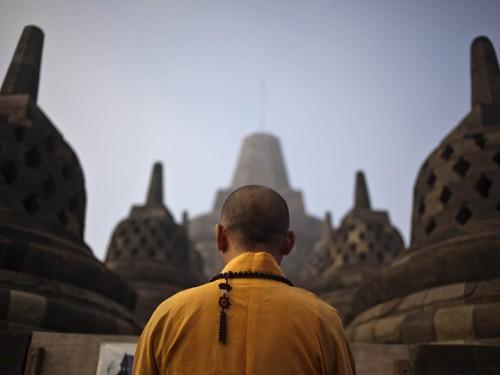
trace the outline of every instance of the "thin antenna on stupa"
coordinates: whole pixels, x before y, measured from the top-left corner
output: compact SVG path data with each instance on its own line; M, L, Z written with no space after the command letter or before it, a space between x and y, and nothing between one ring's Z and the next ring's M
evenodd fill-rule
M260 125L261 131L265 131L266 129L266 113L267 89L267 85L265 80L261 80L260 83Z

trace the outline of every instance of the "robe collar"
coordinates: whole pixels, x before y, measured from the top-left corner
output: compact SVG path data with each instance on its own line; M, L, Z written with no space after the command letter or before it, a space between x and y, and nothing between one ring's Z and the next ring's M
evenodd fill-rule
M249 271L258 272L268 272L277 275L284 276L284 273L272 255L266 252L244 252L234 258L226 264L221 273L230 272L228 271L235 272Z

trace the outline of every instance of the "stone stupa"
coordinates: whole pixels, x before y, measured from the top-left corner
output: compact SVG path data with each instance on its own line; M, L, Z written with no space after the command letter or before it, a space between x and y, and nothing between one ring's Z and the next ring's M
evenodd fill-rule
M0 92L0 330L18 332L45 330L64 332L127 334L137 333L139 327L135 322L131 313L135 303L135 293L120 277L106 268L94 255L84 241L86 195L83 171L76 154L51 121L37 105L37 97L44 35L42 31L33 25L24 29Z
M136 318L141 324L145 324L153 311L164 299L181 290L200 283L202 270L199 254L193 250L184 227L177 224L165 204L163 198L163 184L162 167L161 163L156 163L153 168L148 192L145 204L140 206L133 206L129 216L117 225L110 240L106 257L106 265L121 276L136 290L138 297L135 313Z
M415 183L412 222L412 237L410 250L384 270L373 280L362 287L356 296L353 307L357 315L347 331L352 340L362 342L396 343L455 342L500 342L500 234L500 72L494 48L486 37L479 37L471 45L471 60L472 99L470 112L430 155L422 165Z

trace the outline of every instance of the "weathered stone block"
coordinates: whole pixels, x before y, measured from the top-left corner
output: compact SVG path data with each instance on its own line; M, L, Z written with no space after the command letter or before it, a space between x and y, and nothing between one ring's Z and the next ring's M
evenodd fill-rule
M374 322L369 322L371 323L362 324L356 327L352 330L352 340L356 342L371 342L373 341L374 333L373 334L374 328ZM351 336L351 332L348 331L349 336Z
M465 283L458 283L439 287L433 288L428 291L427 295L423 304L426 305L434 304L445 301L461 298L463 298L465 294Z
M423 343L435 341L434 318L434 310L420 311L422 310L410 313L406 316L401 326L401 341L407 343Z
M454 307L438 309L434 317L434 324L436 332L436 339L439 341L447 341L465 339L473 337L473 312L474 306L467 305L463 306L454 306Z
M428 291L424 289L424 291L411 294L403 298L398 308L399 311L410 310L424 305L424 302L427 296Z
M17 290L11 290L10 300L7 317L9 321L30 326L37 326L41 324L45 318L46 308L46 298L42 296Z
M500 303L496 303L492 304L483 304L475 306L474 313L474 326L475 336L478 338L489 338L500 337Z
M404 315L381 319L376 322L374 328L374 337L376 342L393 343L400 342L401 332L401 324L405 317Z

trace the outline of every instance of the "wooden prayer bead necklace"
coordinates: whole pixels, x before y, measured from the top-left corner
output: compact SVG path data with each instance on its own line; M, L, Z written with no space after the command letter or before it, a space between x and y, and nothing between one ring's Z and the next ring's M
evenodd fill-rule
M268 272L248 271L234 272L231 271L219 274L211 278L210 282L223 279L226 281L218 285L221 292L221 296L219 299L218 303L221 308L219 316L219 324L218 341L223 344L226 344L227 334L227 317L225 310L230 308L229 292L232 288L229 284L229 279L240 279L244 278L255 279L267 279L285 283L290 286L294 285L286 278L280 275L273 274Z

